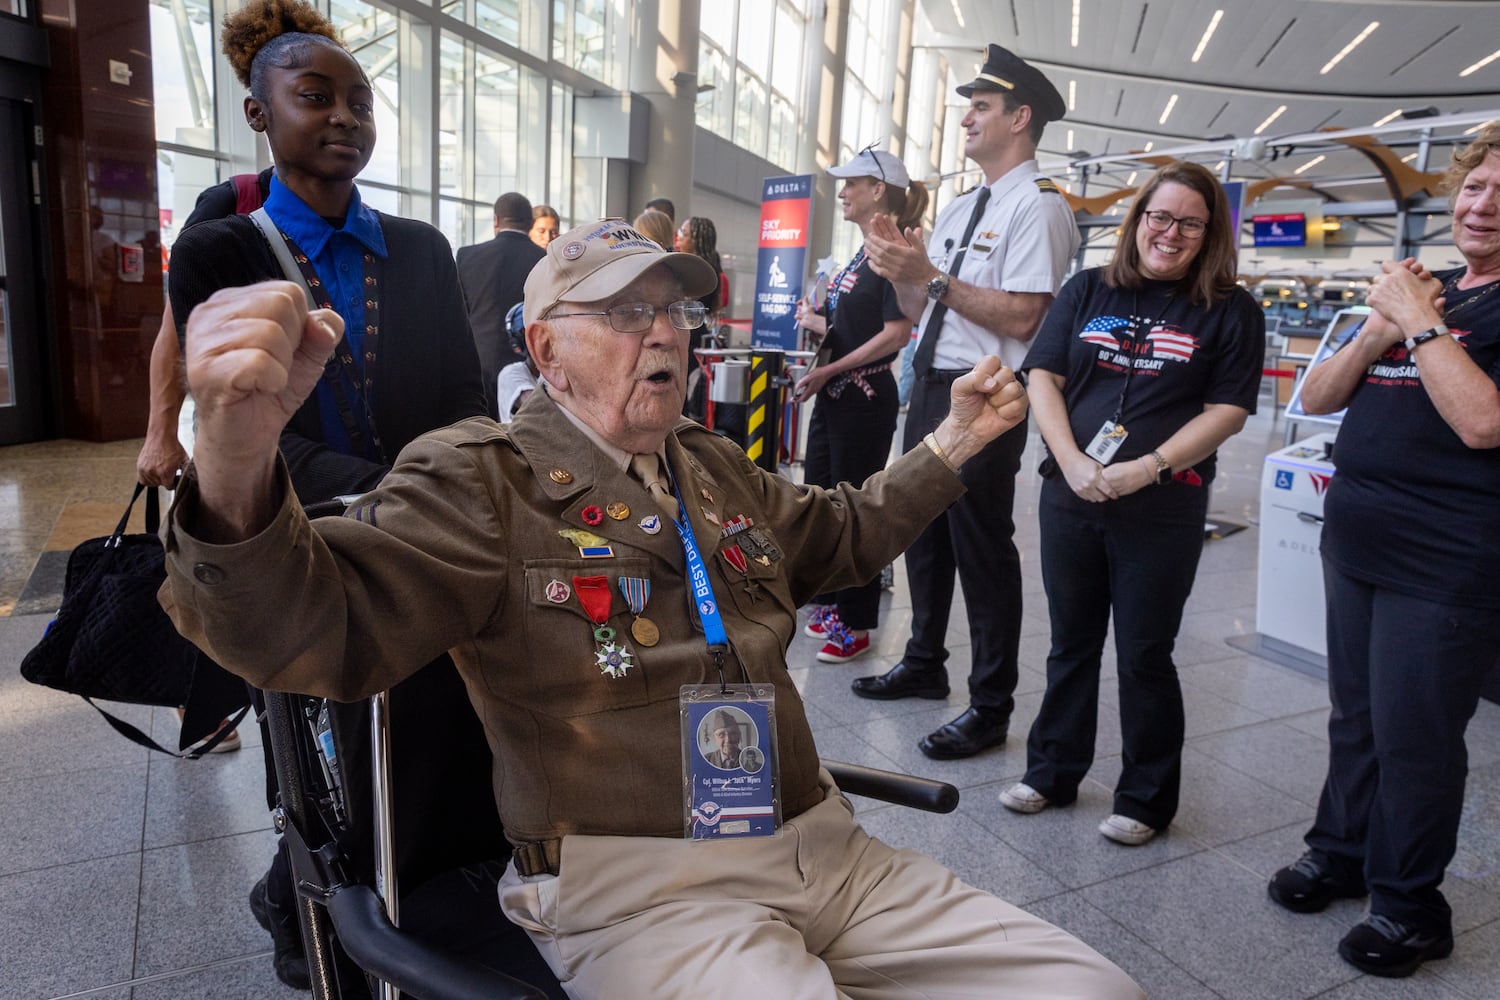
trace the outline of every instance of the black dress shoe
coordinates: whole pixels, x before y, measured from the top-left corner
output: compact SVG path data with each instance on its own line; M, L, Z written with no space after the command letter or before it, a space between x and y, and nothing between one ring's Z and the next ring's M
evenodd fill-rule
M945 699L949 693L949 687L944 674L928 675L907 666L903 663L899 663L885 674L858 678L851 682L851 690L859 697L877 700L892 700L910 697L938 700Z
M1008 717L998 710L973 705L960 716L919 741L919 750L932 759L954 759L970 757L1004 742L1008 733Z
M1339 898L1357 898L1368 894L1365 882L1358 870L1346 871L1320 852L1309 850L1294 863L1275 872L1267 887L1269 897L1283 907L1296 913L1310 913L1322 911L1333 900Z
M1341 957L1364 972L1381 977L1398 978L1412 975L1425 960L1446 958L1452 953L1454 944L1451 930L1422 930L1378 914L1372 914L1351 929L1340 942L1338 949Z
M299 919L295 910L288 910L270 901L267 892L267 878L263 875L250 892L249 901L252 914L261 927L270 934L274 945L273 968L278 979L290 988L303 991L310 990L310 977L308 964L303 952Z

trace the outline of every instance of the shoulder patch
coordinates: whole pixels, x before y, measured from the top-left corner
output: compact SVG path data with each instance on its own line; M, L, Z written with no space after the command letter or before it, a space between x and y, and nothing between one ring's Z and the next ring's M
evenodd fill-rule
M1038 189L1043 192L1048 192L1058 194L1062 193L1058 186L1050 178L1042 177L1035 177L1034 181Z

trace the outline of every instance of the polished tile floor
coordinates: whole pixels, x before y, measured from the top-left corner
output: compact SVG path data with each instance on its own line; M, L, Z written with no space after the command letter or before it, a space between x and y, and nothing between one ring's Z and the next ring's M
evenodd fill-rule
M1207 544L1178 648L1189 725L1182 812L1168 832L1140 849L1114 846L1094 830L1108 810L1120 747L1111 682L1103 689L1098 762L1076 805L1025 818L1003 810L995 796L1024 770L1024 736L1044 689L1047 621L1037 562L1035 455L1028 455L1016 510L1028 598L1017 713L1007 745L973 760L938 763L919 754L916 739L965 707L958 693L947 702L862 702L847 691L850 678L894 664L905 639L910 604L899 563L873 654L851 665L814 665L814 641L799 637L789 655L824 756L941 777L963 788L959 812L939 817L861 802L865 823L877 836L932 853L967 879L1068 928L1108 955L1163 1000L1277 998L1496 998L1500 981L1500 706L1484 702L1469 731L1471 771L1459 850L1445 884L1460 932L1454 955L1401 982L1364 977L1335 956L1336 940L1362 915L1359 902L1339 902L1322 915L1292 916L1265 899L1268 873L1297 856L1326 762L1324 685L1306 673L1245 653L1225 640L1254 633L1258 497L1262 456L1280 446L1284 427L1268 411L1225 449L1212 511L1249 528ZM63 554L76 539L109 530L128 496L135 444L53 443L0 450L0 616L0 695L0 998L255 998L294 996L272 977L268 939L251 920L244 896L271 854L258 734L247 729L245 750L196 762L173 761L138 750L112 733L85 703L22 682L14 667L45 626ZM954 690L960 693L968 660L962 612L956 607L951 638ZM164 710L126 709L126 716L167 736L174 718Z

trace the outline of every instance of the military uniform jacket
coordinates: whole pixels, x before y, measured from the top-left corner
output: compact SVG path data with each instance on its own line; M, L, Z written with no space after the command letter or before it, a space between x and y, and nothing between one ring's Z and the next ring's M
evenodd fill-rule
M517 844L579 834L681 837L684 829L678 697L681 685L717 681L714 662L689 603L681 542L670 521L651 535L639 523L656 509L644 487L604 456L543 393L536 393L509 426L475 418L425 436L408 446L386 479L343 518L308 522L289 494L271 525L255 538L230 546L207 545L190 537L197 494L190 479L164 532L170 574L161 599L181 631L219 662L259 687L354 700L385 688L450 648L495 753L494 789L507 836ZM877 575L931 520L963 492L958 478L927 448L916 448L858 490L806 488L758 469L733 444L687 420L667 438L666 451L707 567L730 643L725 678L775 684L782 811L788 819L820 801L817 754L802 704L784 663L799 607L817 593L859 584ZM559 602L557 581L576 591L575 578L603 575L612 593L609 624L630 647L636 664L620 679L605 678L598 665L594 627L574 593ZM644 648L630 637L631 615L617 584L622 576L649 579L652 588L645 613L662 632L659 644ZM766 544L741 573L723 553L746 533L722 538L720 522L748 517ZM586 559L563 529L584 529L606 538L612 555ZM623 519L596 516L617 502L630 508ZM596 767L600 750L616 751L612 768Z

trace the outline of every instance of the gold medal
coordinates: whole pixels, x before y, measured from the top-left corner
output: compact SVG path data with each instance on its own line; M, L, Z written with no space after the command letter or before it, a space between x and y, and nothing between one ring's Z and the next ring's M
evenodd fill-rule
M630 508L623 502L616 501L609 503L606 507L606 513L612 519L618 521L624 520L630 516Z
M635 618L631 626L632 637L642 646L649 647L655 646L660 641L660 634L658 626L647 618L641 616Z

